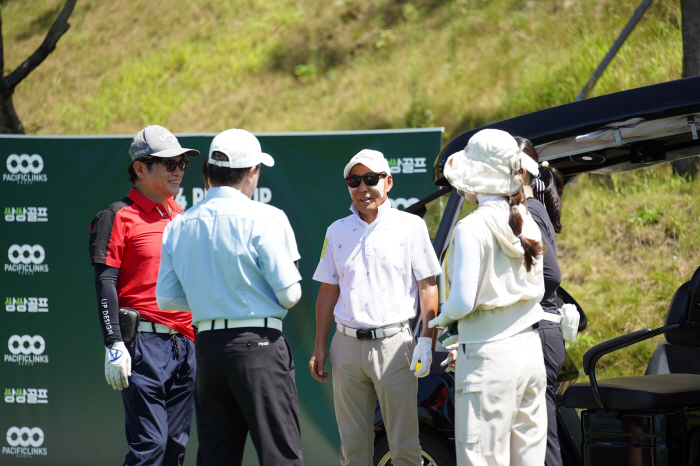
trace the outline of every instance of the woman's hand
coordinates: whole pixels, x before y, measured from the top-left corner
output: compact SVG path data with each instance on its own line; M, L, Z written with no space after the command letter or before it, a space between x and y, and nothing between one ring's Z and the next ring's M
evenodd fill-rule
M443 327L443 328L447 326L451 323L455 321L451 319L444 313L439 314L436 318L431 320L429 323L429 328L439 327Z

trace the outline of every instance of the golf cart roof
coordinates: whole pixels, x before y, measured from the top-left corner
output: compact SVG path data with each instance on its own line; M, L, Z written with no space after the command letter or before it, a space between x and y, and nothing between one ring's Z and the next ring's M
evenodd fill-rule
M536 146L541 162L546 160L566 177L584 173L609 173L625 171L694 156L700 154L700 140L698 136L700 124L700 76L696 76L597 97L555 107L505 120L466 132L454 139L443 149L433 164L435 185L448 186L441 170L449 156L465 148L471 136L482 129L491 128L503 130L512 134L528 138Z

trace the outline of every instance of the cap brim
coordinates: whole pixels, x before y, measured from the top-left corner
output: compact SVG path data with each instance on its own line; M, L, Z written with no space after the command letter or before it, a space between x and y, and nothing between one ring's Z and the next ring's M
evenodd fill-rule
M266 166L271 167L275 164L274 160L271 155L265 153L261 153L261 163L265 165Z
M199 151L193 149L181 148L171 148L156 153L150 154L151 156L164 158L175 157L180 155L191 156L196 156L201 155Z

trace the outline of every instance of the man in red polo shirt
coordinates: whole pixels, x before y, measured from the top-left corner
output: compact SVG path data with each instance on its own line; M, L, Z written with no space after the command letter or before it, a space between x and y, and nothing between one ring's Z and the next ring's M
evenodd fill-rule
M183 211L172 198L176 195L188 161L185 156L199 155L198 151L181 147L175 136L162 126L148 126L135 136L129 151L132 161L128 169L129 181L134 185L127 197L110 205L98 213L92 221L89 248L94 269L100 323L106 348L105 377L113 388L121 391L125 412L127 441L130 448L123 465L128 466L149 464L166 466L183 464L193 413L195 367L194 337L190 314L171 310L162 310L157 306L155 290L160 262L162 233L168 223ZM133 308L140 313L141 321L135 336L121 334L118 311L122 307Z

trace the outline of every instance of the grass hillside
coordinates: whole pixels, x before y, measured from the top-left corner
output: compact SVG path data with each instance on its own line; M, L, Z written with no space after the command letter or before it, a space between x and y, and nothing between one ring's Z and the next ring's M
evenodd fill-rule
M79 0L70 22L72 26L52 55L15 90L16 110L30 134L133 134L147 124L161 124L176 132L217 132L234 126L257 132L307 131L445 126L445 142L464 131L494 121L569 102L575 97L638 5L639 1L603 0L243 0L119 1ZM589 330L569 347L576 361L593 344L627 331L660 324L672 293L700 264L693 240L700 237L697 226L700 209L693 201L700 193L700 183L674 178L666 166L617 175L607 184L585 176L565 190L563 222L566 226L558 241L564 286L577 298L589 315ZM682 63L680 0L654 3L592 92L593 96L680 78ZM40 43L64 2L59 0L0 0L6 72L17 67ZM655 343L648 343L625 350L622 357L602 359L603 375L641 373Z
M162 124L176 132L217 132L234 126L256 131L288 131L445 126L448 138L474 126L572 101L638 5L636 0L295 0L184 0L177 2L161 0L79 0L71 19L72 26L50 58L16 89L15 100L18 112L29 132L48 134L136 133L144 124ZM592 93L602 94L681 77L680 0L654 3ZM1 2L5 48L5 70L13 69L39 45L62 5L62 0L5 0Z

